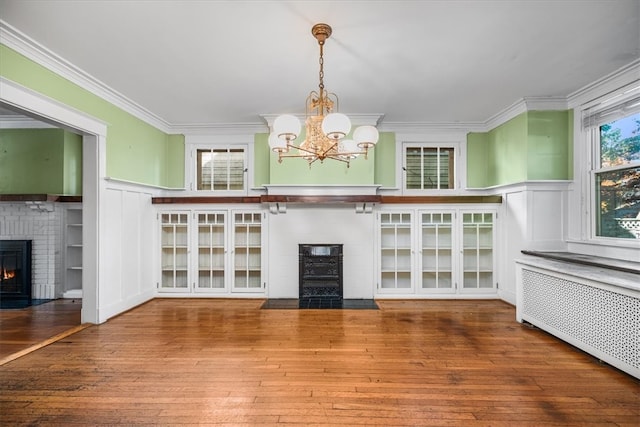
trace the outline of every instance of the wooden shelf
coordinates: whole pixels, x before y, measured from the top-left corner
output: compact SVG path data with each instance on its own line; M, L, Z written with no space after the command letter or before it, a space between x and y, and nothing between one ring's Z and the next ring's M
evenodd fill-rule
M57 195L47 194L0 194L0 202L28 202L26 201L35 202L55 202L78 203L82 203L82 196Z

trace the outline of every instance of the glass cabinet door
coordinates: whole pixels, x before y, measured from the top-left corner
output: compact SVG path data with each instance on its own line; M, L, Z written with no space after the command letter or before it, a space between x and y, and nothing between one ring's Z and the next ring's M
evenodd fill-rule
M411 213L390 213L382 212L380 216L380 282L379 286L380 290L402 290L406 291L412 289L412 233L411 229L412 225L412 217Z
M195 288L198 291L212 291L225 289L225 266L226 252L225 213L217 212L219 213L197 213L197 237L198 241L197 246L198 251L197 266L197 277Z
M454 215L451 213L429 212L425 212L420 215L421 221L421 276L420 289L430 292L454 292L453 267L453 240L452 236Z
M233 291L254 291L262 288L262 273L261 262L262 254L261 250L262 242L262 225L260 212L244 212L233 214L233 259L234 266L233 273Z
M491 290L495 288L493 277L493 269L494 265L493 254L493 235L494 231L493 224L493 213L463 213L463 236L462 247L463 255L463 290L472 289L484 289Z
M184 213L165 213L161 215L161 267L162 271L161 276L160 289L167 291L188 291L188 214Z

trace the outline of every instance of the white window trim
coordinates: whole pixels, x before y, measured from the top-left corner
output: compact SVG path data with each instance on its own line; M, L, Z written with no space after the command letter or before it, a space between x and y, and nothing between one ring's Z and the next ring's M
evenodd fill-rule
M203 196L244 196L249 194L249 188L254 181L254 175L252 166L254 163L254 135L185 135L185 186L187 193ZM243 190L197 190L197 177L196 162L197 150L201 149L208 150L218 148L243 148L245 152L245 169Z
M458 194L464 191L466 187L466 145L464 142L466 139L466 134L456 133L451 134L415 135L396 135L396 139L399 143L396 146L396 157L397 161L396 174L396 182L400 184L400 189L403 195L447 195ZM454 148L454 189L440 189L410 190L406 189L405 174L405 160L404 155L407 146L425 147L434 148Z
M623 104L636 97L640 94L640 83L636 81L619 89L576 108L574 118L576 132L575 148L581 147L574 164L574 175L577 182L582 182L580 189L583 208L581 214L583 218L581 234L584 243L599 245L614 246L633 248L640 248L640 241L633 239L616 238L596 235L597 227L596 196L596 173L638 166L637 161L624 167L600 168L599 126L634 113L636 109L609 115L607 119L594 122L590 127L586 127L584 121L585 116L595 115L601 111L608 110L617 105ZM580 157L587 161L579 162Z

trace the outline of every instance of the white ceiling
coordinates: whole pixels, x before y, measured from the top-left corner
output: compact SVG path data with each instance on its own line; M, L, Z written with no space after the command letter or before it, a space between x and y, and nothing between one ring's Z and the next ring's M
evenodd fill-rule
M383 123L418 122L423 123L484 122L523 97L563 97L640 58L640 0L361 1L285 1L55 0L0 0L0 19L171 125L262 124L261 114L304 113L305 97L318 86L318 44L309 31L314 23L325 22L333 27L333 34L325 45L325 86L339 95L341 113L384 114Z

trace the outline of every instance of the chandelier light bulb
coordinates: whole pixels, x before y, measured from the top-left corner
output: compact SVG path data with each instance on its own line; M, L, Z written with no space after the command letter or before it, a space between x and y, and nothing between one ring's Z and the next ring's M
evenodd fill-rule
M285 140L280 139L275 132L273 132L269 135L268 142L268 143L273 152L287 152L289 149Z
M339 142L338 147L338 151L341 157L344 158L354 159L360 154L360 150L357 145L355 141L351 139L344 139Z
M326 115L322 123L322 130L325 135L330 138L335 139L341 139L349 133L351 129L351 124L350 120L346 115L339 113L333 113Z
M283 114L276 118L273 124L273 130L276 136L281 139L285 141L291 141L296 139L300 133L301 128L301 124L298 118L292 115L288 114Z
M379 136L379 132L374 126L367 125L356 128L353 134L353 138L359 147L368 148L374 146L378 142Z

